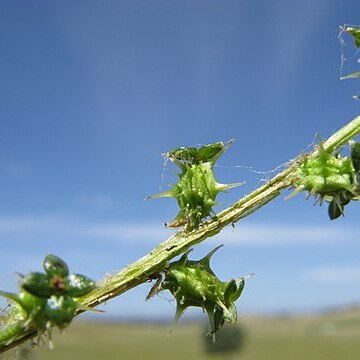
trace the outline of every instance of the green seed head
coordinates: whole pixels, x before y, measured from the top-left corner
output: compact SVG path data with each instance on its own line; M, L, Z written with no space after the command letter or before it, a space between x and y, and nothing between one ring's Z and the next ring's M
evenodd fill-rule
M177 307L174 322L176 323L186 309L191 306L200 307L206 311L208 315L210 323L210 333L213 334L220 329L224 322L236 323L237 317L236 307L234 303L240 296L244 287L244 280L237 281L223 282L219 280L210 267L210 262L211 256L221 247L217 247L201 260L197 261L188 260L188 251L177 261L171 263L165 271L165 277L160 287L160 290L169 290L175 298L177 303Z
M177 227L186 225L187 231L197 227L203 219L209 216L213 213L213 206L216 205L216 197L218 193L227 189L240 185L240 183L232 184L221 184L217 182L213 171L213 167L219 156L234 142L232 141L226 144L222 142L206 145L198 149L193 147L189 148L181 147L165 154L167 158L177 164L181 170L178 183L170 190L163 193L148 197L146 198L173 197L177 200L180 210L174 220L167 224L168 227Z
M216 180L210 163L201 163L197 165L189 165L179 176L179 180L178 182L171 191L173 197L177 200L180 210L174 221L167 225L170 227L176 227L180 224L188 224L190 229L198 226L202 219L210 215L215 204L215 198L220 191L220 187Z
M318 158L312 159L305 159L304 164L297 170L295 184L302 187L302 189L311 193L316 193L322 196L331 195L335 192L341 190L347 190L351 191L353 182L352 175L353 170L350 158L336 157L337 156L323 152Z
M54 325L60 328L64 328L70 323L74 316L77 308L84 308L73 299L85 295L95 288L95 282L85 276L78 274L69 274L68 266L63 260L54 255L47 255L44 261L44 268L46 273L32 272L22 278L20 285L20 292L17 294L0 291L0 295L5 297L12 301L15 305L16 313L16 318L23 320L25 326L31 326L42 332L49 330Z
M293 177L293 181L292 186L296 189L286 198L290 198L301 191L308 191L309 196L313 195L322 203L324 199L329 202L328 214L331 220L335 219L342 215L344 210L344 206L348 204L358 193L357 178L355 167L359 165L360 150L358 146L352 146L352 150L351 157L343 157L338 154L326 151L323 147L321 140L319 146L319 156L312 158L304 157L303 163L296 171Z

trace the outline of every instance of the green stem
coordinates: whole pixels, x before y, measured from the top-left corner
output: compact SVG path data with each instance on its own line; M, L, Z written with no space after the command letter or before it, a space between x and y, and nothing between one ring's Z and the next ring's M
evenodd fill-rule
M24 342L25 340L29 339L37 334L36 330L29 328L27 329L22 326L21 322L12 322L14 323L7 324L1 329L0 334L0 353L5 351L19 344Z
M224 210L198 228L190 232L180 231L165 241L161 243L148 254L114 275L105 278L98 283L98 288L87 295L78 300L84 306L94 307L107 301L153 278L162 270L168 261L184 252L190 247L199 243L210 237L219 233L225 226L232 224L256 211L279 195L281 191L291 185L293 174L303 161L303 154L299 156L289 163L289 167L269 181L228 208ZM3 327L0 333L0 353L35 335L33 330L22 327L20 322ZM331 136L323 145L325 150L332 151L342 146L349 140L360 133L360 115ZM316 147L308 156L314 157L318 156L318 151Z

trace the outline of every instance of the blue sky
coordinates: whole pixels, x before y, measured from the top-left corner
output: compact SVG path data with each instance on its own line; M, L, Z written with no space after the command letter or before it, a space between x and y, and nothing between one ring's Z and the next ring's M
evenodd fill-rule
M237 139L222 157L214 170L220 182L247 181L244 185L219 196L224 206L228 206L275 174L273 170L313 144L316 132L325 138L359 114L359 103L351 98L360 92L359 82L339 81L340 76L355 69L356 50L348 38L342 46L338 38L340 24L359 24L360 3L356 1L137 1L12 1L0 3L0 244L0 289L15 290L17 281L15 273L40 270L43 257L50 252L63 257L73 270L99 279L135 261L173 233L162 225L177 213L177 204L171 199L143 201L144 196L166 190L176 179L176 168L165 162L160 154L176 147ZM251 272L255 273L238 305L241 313L295 311L311 311L360 301L360 253L358 205L352 204L346 208L346 217L333 222L328 221L326 207L313 207L313 200L304 201L305 193L284 202L285 193L265 208L195 249L192 256L198 258L220 243L226 244L213 258L213 268L224 280ZM106 304L107 317L118 316L152 317L172 315L175 306L164 299L171 299L166 293L146 303L144 299L150 287L146 284ZM341 54L346 60L341 69Z

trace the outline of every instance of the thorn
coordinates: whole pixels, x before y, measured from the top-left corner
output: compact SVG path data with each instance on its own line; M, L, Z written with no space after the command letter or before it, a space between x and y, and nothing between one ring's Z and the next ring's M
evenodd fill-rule
M250 274L247 274L240 278L236 280L236 283L240 283L241 282L249 279L250 278L255 276L257 274L253 273L248 273Z
M95 309L88 306L77 303L77 305L76 303L78 309L85 311L87 311L99 313L106 313L106 311L98 309Z
M218 183L217 186L217 190L219 191L226 192L226 190L240 186L246 184L246 181L242 181L242 182L227 184L222 184Z
M287 200L285 201L289 200L304 190L304 186L302 185L299 186L287 196L283 199Z
M173 197L171 190L167 190L169 191L162 192L154 195L146 196L145 195L144 200L146 200L156 198Z
M26 276L18 272L15 272L15 274L19 277L21 278L19 279L24 279L25 277Z

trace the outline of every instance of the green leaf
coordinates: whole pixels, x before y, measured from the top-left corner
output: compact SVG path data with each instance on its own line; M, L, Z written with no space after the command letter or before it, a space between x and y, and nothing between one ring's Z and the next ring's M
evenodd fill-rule
M237 290L237 285L235 280L233 279L229 281L225 289L224 294L224 300L226 305L233 301L233 296L236 294Z
M208 315L210 322L210 334L214 334L219 330L220 330L222 326L223 326L225 321L224 316L224 311L220 306L216 305L213 310L212 312L208 311Z
M83 275L77 274L70 274L65 280L65 292L72 297L78 297L83 296L87 294L94 289L95 289L96 285L94 281L87 277Z
M227 307L227 311L224 311L224 320L229 323L232 324L236 324L237 320L237 311L236 307L234 303L232 303Z
M45 257L43 266L47 274L51 275L55 275L66 276L69 274L69 269L67 264L60 258L54 255L50 254Z
M343 215L343 207L335 197L334 197L329 204L328 211L328 213L330 220L333 220Z
M227 144L222 143L224 142L219 142L211 144L206 145L202 147L198 150L198 155L199 161L204 162L208 162L215 163L216 159L232 144L234 140L233 140Z
M189 163L194 164L199 162L198 157L198 150L194 147L179 147L165 154L166 157L172 161L176 162L176 164L178 160L181 164L185 163Z
M245 285L245 280L243 279L241 279L238 285L237 291L234 293L231 299L231 301L236 301L241 295L244 289ZM254 274L250 275L251 276Z
M360 143L356 142L355 142L351 144L351 158L354 169L354 170L359 172L360 170Z
M52 295L46 302L45 312L49 320L54 324L60 328L63 328L69 325L75 315L76 307L77 309L76 302L69 296L60 296Z
M21 287L28 292L33 295L42 298L47 298L51 296L55 291L51 288L49 275L43 273L37 272L31 272L24 277L20 284Z

